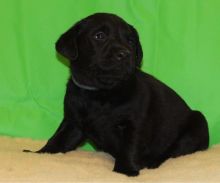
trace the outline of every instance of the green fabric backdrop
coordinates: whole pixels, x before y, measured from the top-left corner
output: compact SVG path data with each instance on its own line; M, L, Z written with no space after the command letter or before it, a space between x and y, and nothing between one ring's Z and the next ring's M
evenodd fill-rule
M0 29L0 134L4 135L24 137L29 137L37 139L47 139L53 134L62 119L63 113L63 99L66 83L69 73L67 66L57 60L54 44L58 37L75 22L84 17L95 12L110 12L115 13L122 17L138 29L144 52L144 59L143 70L152 74L176 90L187 102L192 108L201 110L206 116L209 122L209 127L212 145L220 142L220 96L220 10L220 0L80 0L0 0L0 16L1 20ZM91 149L87 145L86 149Z

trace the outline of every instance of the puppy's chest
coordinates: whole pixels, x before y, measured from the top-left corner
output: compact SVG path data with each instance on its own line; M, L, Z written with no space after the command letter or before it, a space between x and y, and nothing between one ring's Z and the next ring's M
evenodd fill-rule
M96 133L100 132L104 132L106 130L110 131L114 129L119 125L128 121L132 118L132 113L130 110L129 106L123 105L116 105L109 103L104 103L94 102L92 103L87 103L87 106L83 109L85 110L85 114L82 118L81 124L86 132L91 133L96 132Z

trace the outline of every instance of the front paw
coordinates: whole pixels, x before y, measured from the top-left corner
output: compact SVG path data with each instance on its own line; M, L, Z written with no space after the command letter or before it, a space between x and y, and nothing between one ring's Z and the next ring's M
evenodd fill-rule
M40 151L42 150L37 151L33 151L24 149L22 152L29 153L45 153Z
M113 170L114 171L118 173L124 174L128 176L135 176L139 175L139 170L133 169L135 168L122 166L116 164Z
M27 149L23 150L23 152L28 153L42 153L40 154L44 153L48 153L52 154L62 152L64 153L65 151L62 149L57 148L59 147L48 145L46 144L44 147L37 151L25 150Z

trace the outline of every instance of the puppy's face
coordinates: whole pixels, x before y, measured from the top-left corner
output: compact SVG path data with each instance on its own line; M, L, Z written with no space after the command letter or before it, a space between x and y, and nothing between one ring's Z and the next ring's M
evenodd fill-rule
M116 86L122 82L128 80L135 72L136 67L140 67L142 56L142 51L137 32L133 27L120 18L115 15L103 13L99 13L90 16L80 21L60 37L56 44L56 48L59 53L70 60L72 73L77 81L83 84L103 89L110 89Z

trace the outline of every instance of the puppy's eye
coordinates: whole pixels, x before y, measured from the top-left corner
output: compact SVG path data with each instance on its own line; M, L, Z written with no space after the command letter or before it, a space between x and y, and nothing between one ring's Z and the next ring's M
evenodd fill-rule
M95 39L98 40L105 40L106 38L106 34L103 32L97 32L94 36Z

